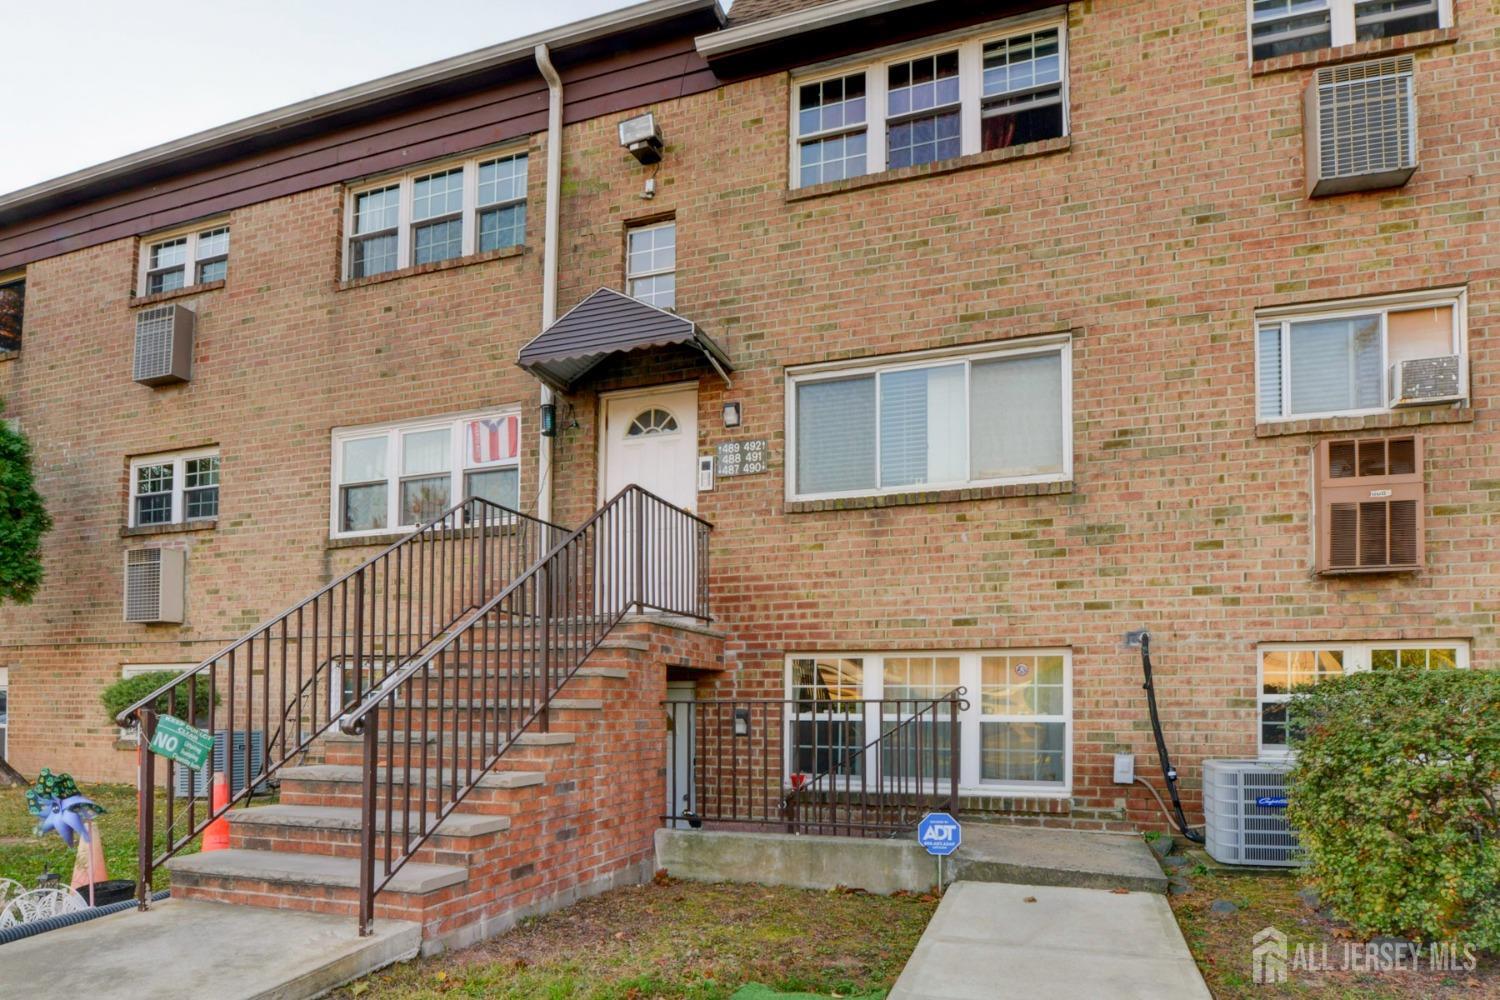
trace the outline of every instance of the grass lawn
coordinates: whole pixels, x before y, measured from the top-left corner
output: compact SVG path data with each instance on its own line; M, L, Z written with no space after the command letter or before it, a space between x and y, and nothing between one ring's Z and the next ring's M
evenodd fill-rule
M711 885L661 880L588 899L557 913L527 921L509 933L469 949L399 965L344 988L336 996L366 1000L430 998L444 996L491 998L495 1000L725 1000L749 982L826 996L883 996L898 976L938 903L934 896L883 897L849 892L820 892L749 885Z
M47 870L57 873L65 884L70 882L77 848L69 849L55 833L41 839L34 835L36 820L27 811L24 788L0 788L0 877L14 879L27 888L34 887L38 876ZM86 783L79 790L108 811L97 820L104 843L106 865L112 879L135 879L137 862L137 793L133 785L96 784ZM162 843L165 820L165 796L158 796L156 821L158 843ZM168 872L163 868L154 873L153 886L157 889L166 888L169 878ZM176 818L181 825L184 821L184 808L179 808ZM182 852L191 854L197 850L196 842ZM200 799L199 816L204 807Z
M1270 925L1287 934L1289 948L1309 944L1320 957L1325 945L1330 964L1341 966L1345 945L1358 941L1296 896L1299 884L1294 874L1207 873L1201 868L1187 874L1194 889L1188 894L1170 897L1174 912L1203 975L1217 1000L1296 998L1300 1000L1457 1000L1461 998L1500 997L1500 957L1480 954L1475 971L1432 971L1424 952L1421 970L1355 971L1307 971L1293 967L1285 984L1255 984L1252 978L1251 941L1255 933ZM1211 904L1218 899L1235 903L1239 910L1231 914L1213 914Z

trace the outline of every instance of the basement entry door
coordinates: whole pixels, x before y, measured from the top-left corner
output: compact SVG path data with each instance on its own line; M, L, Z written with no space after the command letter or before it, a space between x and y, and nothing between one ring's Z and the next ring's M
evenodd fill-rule
M648 390L633 390L607 395L603 398L604 427L600 459L601 505L632 483L683 509L696 513L697 387L678 385ZM695 564L691 561L675 566L676 579L667 580L658 575L669 570L665 566L643 566L649 587L673 606L657 610L690 612ZM635 546L626 545L628 567L622 581L632 580Z

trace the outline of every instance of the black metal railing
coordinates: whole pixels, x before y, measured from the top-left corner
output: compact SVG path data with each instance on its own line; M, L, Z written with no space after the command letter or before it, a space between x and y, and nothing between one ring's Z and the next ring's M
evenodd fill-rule
M928 811L959 811L959 713L968 707L962 687L936 699L701 699L664 702L669 727L666 825L678 827L746 826L766 830L850 836L891 836L912 830Z
M639 608L708 620L708 523L636 486L630 485L428 651L387 676L339 719L341 731L363 736L363 766L359 925L362 935L370 931L376 897L528 728L547 729L550 702L626 613Z
M402 539L118 714L120 724L139 726L139 795L138 902L145 909L152 873L233 806L250 797L267 778L303 752L348 709L363 702L370 688L424 653L542 559L567 530L473 496L453 506ZM226 758L235 753L235 734L244 731L243 779L232 786L228 805L213 808L206 782L187 781L186 802L177 803L177 765L165 758L165 844L157 851L154 802L157 772L155 758L147 749L161 711L215 734L226 729ZM259 732L262 749L258 765L250 758L251 732ZM234 762L225 760L224 770L235 771Z

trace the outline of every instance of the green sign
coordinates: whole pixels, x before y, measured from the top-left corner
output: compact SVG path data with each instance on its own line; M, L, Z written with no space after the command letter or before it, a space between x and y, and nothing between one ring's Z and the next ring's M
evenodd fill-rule
M169 758L193 770L201 770L208 764L213 748L213 736L208 732L194 727L170 715L163 715L158 718L154 735L149 745L151 751Z

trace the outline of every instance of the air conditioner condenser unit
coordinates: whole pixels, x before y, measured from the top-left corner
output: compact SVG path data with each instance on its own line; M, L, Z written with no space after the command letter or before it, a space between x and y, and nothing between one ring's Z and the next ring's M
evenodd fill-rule
M1303 864L1296 836L1286 819L1288 763L1277 761L1240 760L1206 760L1204 764L1203 791L1206 826L1205 847L1211 857L1224 864L1284 867L1294 867Z

